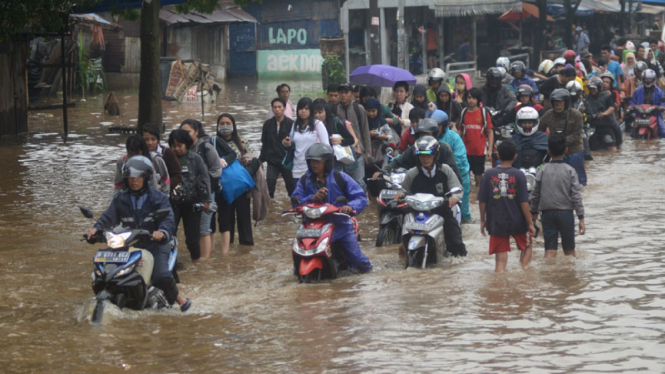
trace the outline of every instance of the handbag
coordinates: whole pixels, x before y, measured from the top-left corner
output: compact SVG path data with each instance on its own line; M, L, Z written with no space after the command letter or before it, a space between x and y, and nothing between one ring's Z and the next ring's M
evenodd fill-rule
M295 145L293 139L294 132L296 124L294 123L293 122L291 131L289 137L291 141L291 146L287 148L286 153L281 163L285 170L292 170L293 168L295 153Z
M338 144L333 146L333 150L337 161L345 165L354 164L355 160L351 146L342 146Z
M232 164L223 169L222 175L220 176L220 180L222 187L221 194L225 201L229 204L233 203L238 197L250 189L256 187L255 182L245 168L240 163L237 158Z

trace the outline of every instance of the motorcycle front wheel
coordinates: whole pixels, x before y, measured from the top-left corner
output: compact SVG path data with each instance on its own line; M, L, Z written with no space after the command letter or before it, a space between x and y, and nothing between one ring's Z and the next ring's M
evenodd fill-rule
M97 300L95 307L92 314L91 323L94 325L100 325L102 320L104 309L105 304L105 300Z

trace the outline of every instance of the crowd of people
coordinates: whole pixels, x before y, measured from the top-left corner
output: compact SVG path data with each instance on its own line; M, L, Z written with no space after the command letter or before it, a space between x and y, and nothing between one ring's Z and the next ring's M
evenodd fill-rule
M327 99L302 97L294 105L290 100L291 90L289 84L279 84L262 127L260 152L255 155L251 144L241 137L234 117L226 112L218 116L214 135L207 134L201 122L188 118L168 135L168 147L161 145L159 127L144 123L139 134L127 138L126 153L117 161L115 182L116 196L100 223L88 232L89 238L126 212L142 218L143 211L168 204L173 214L154 236L156 244L175 234L182 220L186 246L194 263L211 258L216 229L221 233L221 253L228 254L237 227L239 244L254 246L251 221L258 204L267 210L264 200L274 199L278 177L282 177L288 196L297 196L300 202L334 202L342 195L348 199L341 212L361 211L367 206L367 195L378 195L374 182L399 167L408 170L401 192L395 197L421 192L442 196L459 186L463 192L453 194L436 213L445 218L446 250L453 256L466 256L461 227L454 219L451 208L460 203L463 225L473 222L470 197L477 193L481 232L490 234L490 254L496 255L496 272L505 271L511 235L522 252L519 262L525 267L530 263L536 218L541 214L546 256L555 257L560 235L564 254L575 255L575 212L579 221L579 234L585 234L582 187L588 183L584 163L592 159L590 149L600 148L584 133L585 123L592 122L600 134L613 140L604 144L612 151L621 146L623 136L620 123L627 122L627 108L642 104L661 105L665 54L662 43L650 41L636 47L630 42L616 50L604 45L598 61L581 46L582 54L569 50L553 61L544 60L534 72L521 62L502 57L485 73L485 83L475 87L469 74L459 74L447 82L445 73L437 67L429 70L427 85L395 82L391 104L380 103L374 88L344 84L327 87ZM373 269L369 260L361 251L349 221L339 222L333 241L339 241L350 266L363 273ZM178 293L176 285L164 269L168 252L163 244L146 245L156 258L154 277L172 303L177 301L185 312L192 303ZM525 174L517 168L538 167L535 185L528 191ZM507 126L515 129L506 140L497 129ZM665 136L662 115L658 112L660 136Z

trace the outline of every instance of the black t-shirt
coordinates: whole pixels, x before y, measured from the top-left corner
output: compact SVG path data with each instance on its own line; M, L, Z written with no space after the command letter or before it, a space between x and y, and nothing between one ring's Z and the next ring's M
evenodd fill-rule
M565 86L558 82L558 75L554 75L548 79L539 86L539 92L544 95L545 99L549 99L552 92L556 89L560 88L564 88L565 90Z
M524 234L528 231L528 226L521 208L521 203L528 202L529 198L525 175L519 170L515 168L497 168L488 169L483 176L480 188L478 194L478 201L482 203L486 203L486 216L487 228L490 235L495 236L519 235Z
M611 107L615 106L615 103L610 92L602 91L595 97L589 94L585 99L585 114L588 116L589 120L598 115L598 114L607 110ZM596 123L608 125L611 124L609 117L605 118L600 119L596 119L592 121Z

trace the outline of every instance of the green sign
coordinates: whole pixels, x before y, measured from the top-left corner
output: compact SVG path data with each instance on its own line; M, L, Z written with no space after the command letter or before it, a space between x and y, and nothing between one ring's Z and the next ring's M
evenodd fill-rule
M304 49L300 50L261 50L257 51L257 71L260 78L278 78L287 77L310 78L320 78L323 61L321 54L320 49Z

